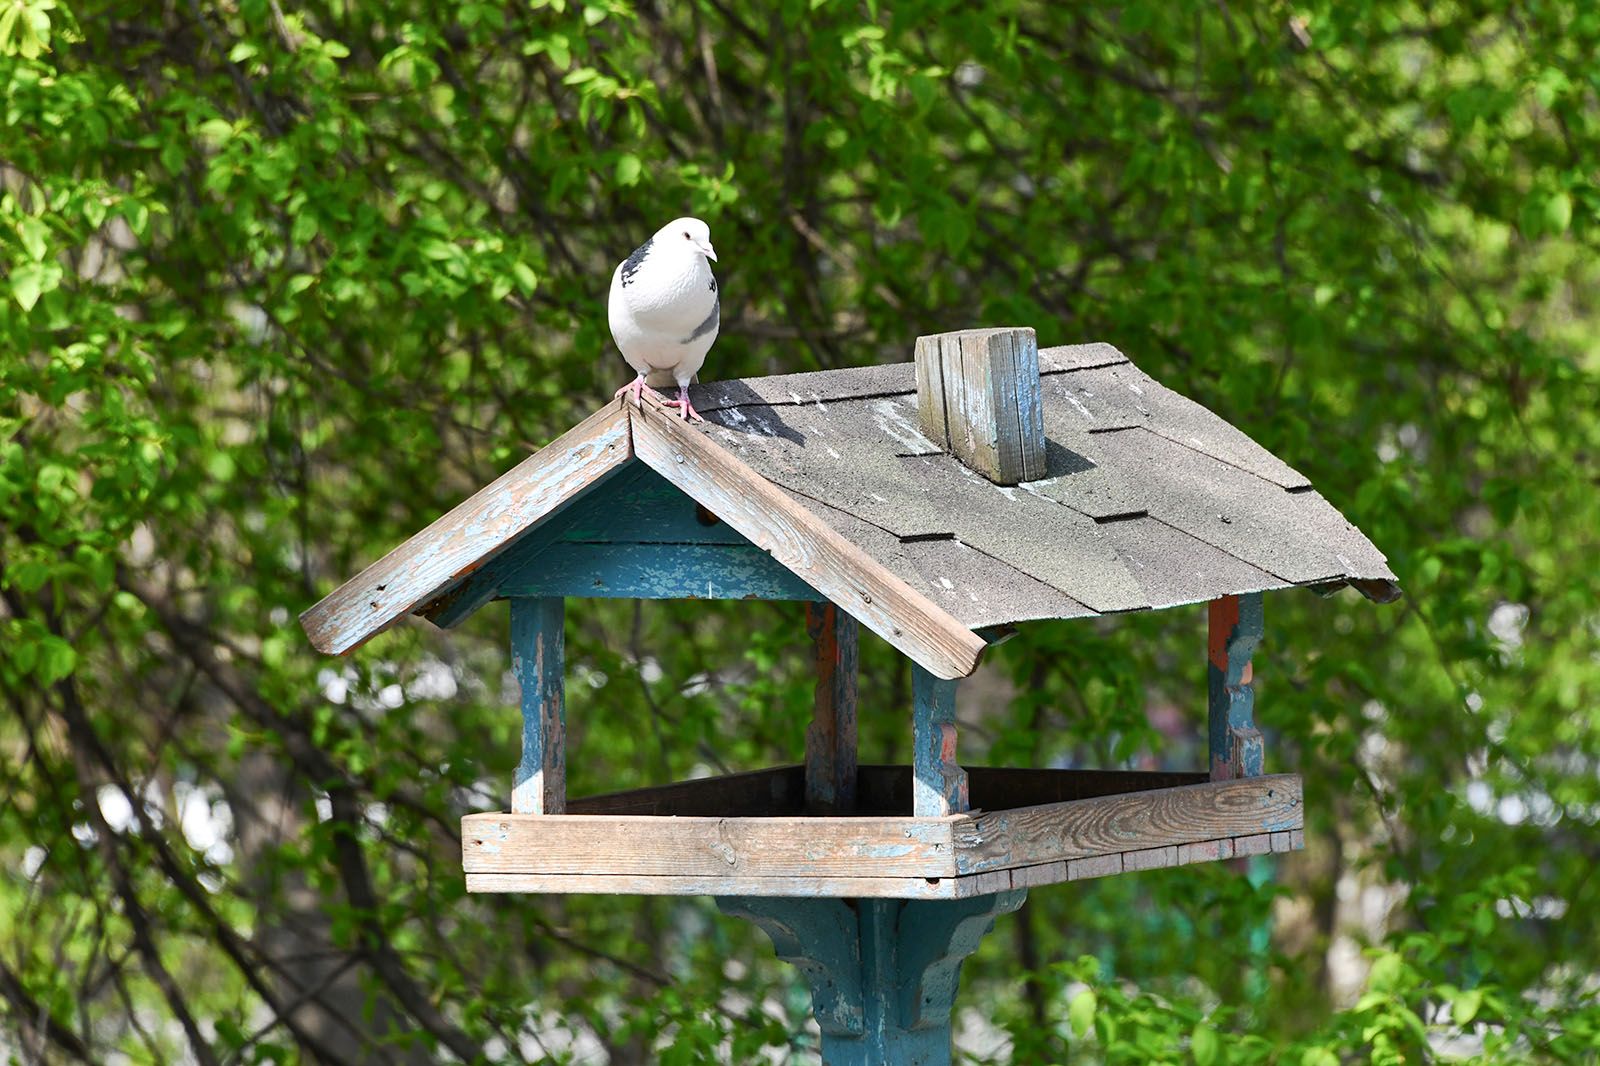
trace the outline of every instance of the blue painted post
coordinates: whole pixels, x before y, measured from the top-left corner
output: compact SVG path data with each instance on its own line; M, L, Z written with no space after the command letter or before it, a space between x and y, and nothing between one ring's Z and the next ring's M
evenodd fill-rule
M822 1034L823 1066L947 1066L951 1061L951 1020L962 961L974 952L999 915L1017 910L1026 895L1023 889L959 900L911 901L892 899L762 898L718 898L723 912L752 921L770 936L779 957L798 967L811 987L815 1012Z
M805 777L805 804L808 814L848 813L855 808L857 769L857 727L858 623L831 602L807 603L807 631L813 641L816 681L813 718L806 731Z
M557 814L565 811L564 630L564 599L559 597L518 597L511 599L511 637L514 671L520 683L523 724L522 757L513 779L512 814Z
M1208 732L1211 779L1224 780L1262 775L1264 755L1262 734L1255 728L1252 657L1264 633L1263 598L1260 592L1216 599L1209 604L1208 660Z
M917 817L939 817L967 810L969 806L967 776L956 761L957 738L956 725L956 681L940 679L920 666L913 663L913 814Z

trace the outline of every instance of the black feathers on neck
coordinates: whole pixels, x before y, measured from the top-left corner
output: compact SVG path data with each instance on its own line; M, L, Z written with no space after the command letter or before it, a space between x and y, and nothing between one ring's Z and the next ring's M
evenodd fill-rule
M642 266L653 243L653 237L648 239L630 254L624 262L621 269L621 284L625 287L629 284L633 276Z

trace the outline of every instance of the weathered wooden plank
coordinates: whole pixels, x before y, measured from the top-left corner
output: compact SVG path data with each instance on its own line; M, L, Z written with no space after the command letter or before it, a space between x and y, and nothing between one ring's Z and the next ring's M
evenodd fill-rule
M1261 833L1233 838L1235 857L1246 857L1254 855L1267 854L1271 852L1271 833Z
M635 454L672 483L707 506L724 521L885 640L942 679L965 676L975 669L986 644L976 635L723 448L688 427L658 401L650 398L632 417Z
M1170 867L1177 864L1177 849L1173 845L1123 853L1123 872L1136 872L1146 870Z
M996 484L1011 485L1044 475L1045 453L1038 347L1033 329L1024 327L971 330L918 337L915 352L919 420L924 434Z
M1233 846L1230 837L1216 840L1200 841L1178 845L1177 865L1185 865L1193 863L1225 860L1233 857Z
M511 605L512 665L520 685L523 726L521 759L515 773L511 807L514 813L535 815L560 814L565 810L564 602L560 597L516 598Z
M957 762L956 682L935 677L919 665L913 664L913 726L912 811L917 817L939 817L969 810L968 778Z
M1011 870L1011 882L1013 888L1027 888L1063 882L1069 880L1068 865L1064 860L1058 862L1021 867Z
M822 814L851 812L856 808L857 754L858 623L831 603L807 604L807 629L813 643L816 674L813 717L806 731L805 791L807 812Z
M315 648L330 655L347 652L441 594L448 587L489 561L571 497L628 461L632 455L628 415L615 400L481 490L334 591L301 615L301 624Z
M771 818L659 817L628 815L531 815L479 814L463 818L463 866L468 873L625 873L634 875L804 877L872 875L938 877L956 875L951 821L899 817Z
M665 816L752 817L802 813L804 769L800 764L712 777L568 800L568 814L631 814Z
M1259 776L1264 770L1264 737L1255 726L1252 657L1264 633L1263 597L1259 592L1240 596L1227 596L1210 602L1208 612L1208 747L1212 780Z
M711 876L603 874L515 874L517 873L466 873L466 887L468 892L509 892L524 893L682 895L932 899L967 898L999 890L976 878L945 878L849 876L806 878L730 875Z
M1102 855L1066 861L1067 879L1075 881L1115 875L1123 873L1123 857L1121 853Z
M513 594L505 588L509 579L525 567L532 558L563 538L569 528L583 522L586 514L616 509L620 503L633 497L644 479L661 480L643 464L630 461L575 494L545 517L532 529L489 561L418 609L419 613L441 628L453 628L491 601Z
M569 596L590 598L820 600L822 595L754 545L634 543L574 543L563 541L546 547L500 584L500 596Z
M956 869L963 873L1125 852L1254 833L1284 831L1302 827L1301 782L1297 775L1273 775L989 812L955 823Z

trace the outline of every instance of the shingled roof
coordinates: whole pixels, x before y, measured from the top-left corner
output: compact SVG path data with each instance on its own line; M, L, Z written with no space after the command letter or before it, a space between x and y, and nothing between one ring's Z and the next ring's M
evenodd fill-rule
M974 669L984 644L971 631L1018 622L1160 608L1297 585L1325 588L1348 582L1378 601L1400 594L1383 555L1299 474L1224 420L1151 379L1109 344L1040 349L1047 476L1013 486L997 485L938 448L919 430L913 363L710 383L690 390L705 423L685 425L653 397L637 410L614 401L483 489L305 612L301 622L319 650L345 653L410 612L453 622L497 595L501 576L493 563L568 505L635 463L645 464L875 632L941 677L963 676Z
M731 452L966 625L974 629L1023 621L1171 607L1247 592L1351 582L1375 600L1393 599L1399 589L1383 555L1297 472L1223 419L1152 379L1109 343L1040 349L1047 443L1047 477L1010 487L994 484L927 440L919 429L912 363L711 383L690 391L706 422L699 431Z

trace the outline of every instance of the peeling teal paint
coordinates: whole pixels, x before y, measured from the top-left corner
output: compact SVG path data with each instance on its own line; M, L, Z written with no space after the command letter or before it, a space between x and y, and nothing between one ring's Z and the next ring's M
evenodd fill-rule
M778 957L798 967L812 989L815 1016L822 1032L822 1066L948 1066L952 1062L951 1019L962 962L974 952L999 915L1018 909L1026 892L1018 890L960 900L925 901L858 899L718 897L718 906L727 914L753 921L771 938Z

